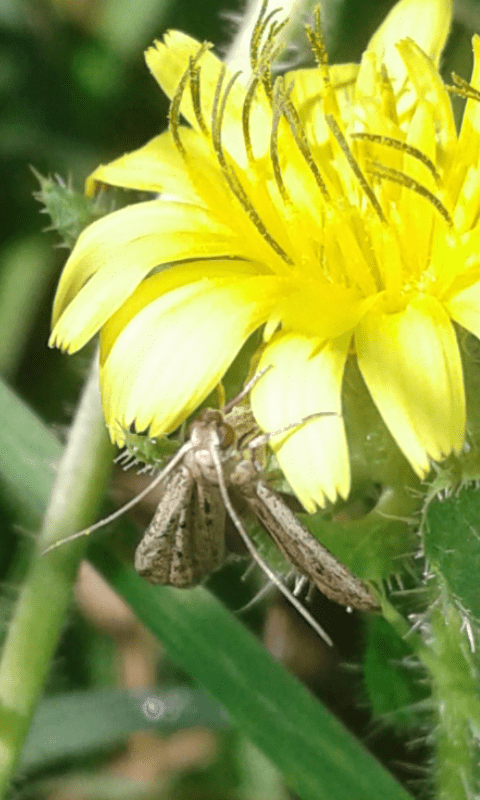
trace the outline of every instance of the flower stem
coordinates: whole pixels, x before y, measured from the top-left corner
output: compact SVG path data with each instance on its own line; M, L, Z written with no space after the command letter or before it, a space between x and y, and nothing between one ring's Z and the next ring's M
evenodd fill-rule
M84 389L76 416L60 464L43 525L31 563L9 626L0 663L0 798L4 797L17 764L33 711L41 693L71 600L73 583L87 542L80 540L54 551L47 556L40 555L46 547L87 524L95 515L105 490L112 459L112 448L107 436L98 392L98 368L96 358Z
M435 732L436 752L434 762L437 800L467 800L477 797L480 779L478 737L480 730L480 702L478 692L478 669L474 661L473 642L469 642L466 627L459 612L452 602L447 599L442 608L434 608L430 621L431 649L435 651L436 656L431 669L433 701L437 716Z
M434 715L432 737L434 748L434 772L435 800L471 800L478 795L480 783L479 751L480 725L479 670L473 632L444 587L440 594L440 599L425 616L418 633L412 633L406 620L386 601L383 605L384 615L402 637L406 639L427 670L431 684L431 703Z

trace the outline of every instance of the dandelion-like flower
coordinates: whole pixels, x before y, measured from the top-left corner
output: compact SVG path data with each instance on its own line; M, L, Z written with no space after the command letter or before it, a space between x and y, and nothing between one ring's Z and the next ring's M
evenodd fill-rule
M94 223L81 234L62 275L56 298L51 343L73 352L100 330L101 354L100 377L105 417L113 439L120 443L130 425L153 436L172 430L204 400L224 374L247 338L262 325L264 338L258 368L273 365L252 389L252 408L259 425L269 432L320 411L341 411L342 380L347 357L355 358L372 398L396 442L418 475L425 475L431 463L462 447L465 429L465 396L460 354L453 322L480 338L480 39L474 38L475 63L471 85L456 78L456 91L468 98L459 135L456 131L449 94L436 69L451 20L451 0L400 0L373 37L359 65L328 66L318 17L307 31L318 66L273 78L271 68L281 46L282 23L273 15L261 15L251 42L251 75L233 74L208 48L181 33L172 32L146 52L148 67L171 100L170 129L139 149L95 170L86 186L91 193L99 182L156 193L154 198L116 211ZM344 425L341 415L313 419L273 445L286 476L307 509L350 491L350 469Z

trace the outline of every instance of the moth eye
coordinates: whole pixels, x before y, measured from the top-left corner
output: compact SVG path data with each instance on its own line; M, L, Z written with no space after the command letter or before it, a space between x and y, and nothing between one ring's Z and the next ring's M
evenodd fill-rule
M235 432L233 428L229 425L222 421L220 432L221 444L222 448L226 449L232 445L235 441Z
M219 430L224 425L223 420L223 415L219 410L210 408L204 408L191 422L188 428L189 437L191 437L193 432L200 430L206 431L208 428L213 426ZM221 431L220 433L220 439L221 437Z

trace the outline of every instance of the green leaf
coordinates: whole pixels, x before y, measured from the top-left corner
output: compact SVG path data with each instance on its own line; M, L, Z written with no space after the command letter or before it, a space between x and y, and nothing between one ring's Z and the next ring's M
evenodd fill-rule
M480 493L475 489L465 489L458 494L442 500L436 498L427 506L423 529L425 553L428 560L442 576L448 587L449 593L458 600L464 609L469 611L480 620Z
M289 786L295 790L303 800L319 800L333 796L338 800L384 800L385 795L391 800L406 800L409 796L346 730L294 677L287 673L236 619L204 588L185 590L148 585L130 568L115 560L111 553L103 550L97 545L94 549L93 563L131 606L137 615L164 644L175 661L221 702L230 717L240 728L282 772Z
M385 518L380 503L373 510L359 519L345 522L336 522L325 518L321 512L311 515L300 515L303 521L315 537L330 550L360 578L380 583L391 574L400 571L402 557L417 546L412 529L405 521Z
M36 235L26 235L13 241L3 251L0 258L0 373L4 376L9 376L14 373L26 346L38 313L42 299L50 282L52 272L56 265L56 259L44 236Z
M95 198L86 197L83 193L74 189L72 185L65 183L58 175L54 178L42 176L35 168L31 168L40 185L40 190L34 193L34 197L44 206L41 212L48 214L52 222L52 229L56 229L66 246L72 248L82 230L97 219L106 214L108 210L104 197L101 193Z
M19 524L26 527L33 527L39 524L48 499L54 476L54 467L61 454L61 445L55 437L33 411L26 406L4 382L0 381L0 418L3 422L0 426L0 490L6 501L16 513Z
M66 693L47 698L41 703L33 719L22 756L20 767L30 769L45 768L49 763L67 758L78 757L106 748L116 747L124 742L133 732L141 730L153 730L169 732L184 728L198 727L224 729L229 725L219 706L203 693L186 687L167 689L163 686L133 693L111 689Z
M398 636L392 627L382 617L374 617L368 624L368 640L364 671L364 682L375 717L381 716L398 725L411 729L412 725L419 724L422 717L431 706L427 701L429 690L425 682L425 671L417 660L417 669L412 668L415 664L411 649L406 641Z

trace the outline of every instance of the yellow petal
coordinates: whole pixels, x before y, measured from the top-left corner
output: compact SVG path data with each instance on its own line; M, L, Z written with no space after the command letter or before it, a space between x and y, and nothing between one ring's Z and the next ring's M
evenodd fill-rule
M459 451L462 445L465 429L465 401L461 361L454 330L445 310L435 298L425 295L417 297L403 312L392 314L371 313L362 320L356 334L356 343L359 366L372 397L395 440L417 473L423 477L429 470L429 458L438 460L452 451Z
M248 259L252 254L245 251L250 242L244 238L241 242L237 236L212 218L209 212L197 206L158 200L153 200L124 208L93 223L80 236L63 272L56 295L53 315L54 329L49 342L72 352L83 346L126 299L145 276L155 267L184 259L241 256L243 249Z
M145 52L145 58L149 69L166 95L172 98L182 77L188 68L190 59L195 59L202 46L200 42L189 36L177 30L170 30L165 35L163 41L156 40L152 46ZM201 104L207 120L209 121L217 82L224 63L208 49L198 62L201 67L202 79ZM198 122L192 105L190 94L186 92L181 109L182 113L190 124L198 126ZM241 103L245 91L238 85L235 91Z
M97 184L101 183L133 189L141 191L164 192L194 203L199 203L199 197L189 179L183 159L174 143L170 132L166 131L138 149L124 155L105 165L100 165L89 177L86 182L86 195L93 195Z
M480 338L480 281L457 294L445 304L447 309L453 320L464 328L472 333L478 338Z
M355 292L343 286L319 280L307 283L305 280L302 288L295 290L279 303L278 307L274 309L274 316L282 320L282 326L285 331L296 331L301 334L322 339L335 338L353 329L361 318L376 301L376 295L363 299Z
M412 38L437 65L450 29L453 11L453 0L400 0L392 9L370 40L367 50L375 53L381 61L385 63L390 74L401 84L406 76L405 68L395 48L395 44L405 38Z
M104 411L113 440L122 441L121 428L128 428L133 422L139 431L149 428L150 435L154 436L173 429L199 405L217 384L246 339L263 321L279 289L276 277L239 277L236 281L230 277L226 279L203 279L168 292L141 309L116 337L100 373ZM101 334L108 336L108 322Z
M322 100L324 93L323 83L320 70L316 68L294 70L285 74L285 83L287 87L292 86L291 97L300 118L309 142L310 146L323 144L330 139L331 133L323 114ZM341 64L329 66L329 74L332 88L335 92L335 98L342 115L348 119L354 97L355 83L359 70L359 64Z
M269 274L268 270L258 263L239 261L225 261L220 259L213 261L202 261L178 265L174 268L157 273L145 279L115 313L108 320L102 329L100 353L100 364L103 365L116 341L122 331L142 309L154 301L180 287L190 284L199 286L198 281L205 277L219 285L230 282L241 281L246 278Z
M415 88L419 102L428 105L433 121L433 126L421 141L412 141L409 135L409 141L428 154L430 145L429 138L433 137L437 150L435 154L435 163L442 167L446 165L447 153L450 159L454 154L457 139L455 122L450 98L441 77L433 63L420 48L416 42L410 39L398 43L397 50L403 61L409 77Z
M178 31L169 31L164 38L164 42L157 41L147 51L145 56L148 67L167 96L172 98L178 87L180 80L188 67L190 58L195 59L201 47L199 42ZM231 89L222 120L222 141L225 148L237 162L243 165L247 163L242 124L242 108L246 93L246 83L249 76L240 76ZM215 94L223 63L210 51L206 51L199 60L200 103L203 119L207 127L211 126ZM255 118L250 124L253 131L257 126L268 131L270 117L267 102L258 91L253 111ZM197 130L201 131L194 109L188 86L183 94L180 110L185 119ZM232 76L231 71L227 68L223 87L225 88Z
M463 167L461 171L457 168L460 175L454 175L459 184L468 165L478 165L480 146L480 105L477 98L469 98L466 103L461 125L461 128L458 140L458 148L457 153L459 160ZM472 41L474 63L471 78L471 85L478 91L480 88L480 37L474 34Z
M258 371L269 365L273 365L251 390L252 411L264 431L271 432L300 421L308 415L329 411L341 413L341 382L350 339L348 335L327 343L320 340L294 334L280 334L267 345L258 367ZM292 488L308 511L315 511L316 504L324 505L326 497L334 501L338 494L346 498L350 488L350 468L344 426L341 416L324 416L308 421L293 432L287 432L273 438L270 443Z
M435 237L432 246L430 265L431 274L435 275L436 285L435 295L445 304L458 293L468 288L480 280L480 228L476 227L467 233L459 236Z

